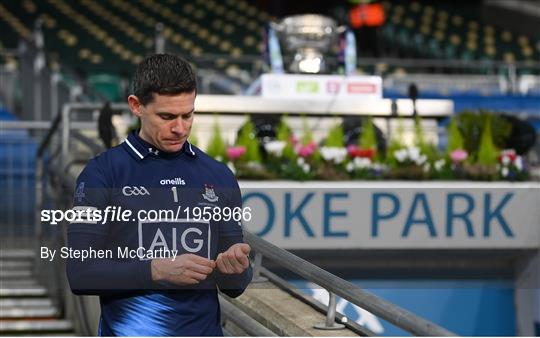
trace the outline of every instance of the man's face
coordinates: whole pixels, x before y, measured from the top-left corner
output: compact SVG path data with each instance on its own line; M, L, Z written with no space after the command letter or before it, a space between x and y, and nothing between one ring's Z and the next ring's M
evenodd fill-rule
M190 134L193 121L194 109L194 104L196 92L173 95L160 95L154 94L151 102L146 105L142 105L136 96L132 95L128 96L128 102L133 113L141 119L141 128L139 136L146 141L154 145L163 151L170 152L175 152L180 150Z

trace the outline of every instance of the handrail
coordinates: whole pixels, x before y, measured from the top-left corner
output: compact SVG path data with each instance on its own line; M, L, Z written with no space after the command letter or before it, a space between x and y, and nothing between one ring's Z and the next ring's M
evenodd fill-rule
M276 263L301 276L340 296L354 304L415 335L424 336L456 336L456 334L374 295L362 289L356 285L330 273L313 264L310 263L295 255L268 242L249 232L244 229L244 238L247 243L251 245L255 252L259 253Z
M413 58L406 58L384 57L380 58L360 57L357 60L357 66L374 66L378 64L385 64L402 67L421 68L431 67L450 68L455 68L480 69L487 67L500 68L514 67L518 69L523 68L536 69L540 69L540 62L529 60L519 60L510 62L503 60L477 60L447 59ZM218 59L224 59L230 62L243 63L252 63L261 59L259 55L243 55L239 58L224 54L204 54L197 58L197 62L212 62ZM336 57L326 56L326 59L333 59Z
M315 309L323 313L328 313L328 306L315 299L314 298L303 293L294 285L293 285L284 279L266 269L266 268L261 267L260 272L273 283L294 297L309 305ZM373 337L378 335L366 327L361 325L354 321L349 321L347 317L341 313L335 312L335 319L354 332L362 336Z
M407 59L401 58L370 58L364 57L362 58L358 58L357 63L360 66L374 66L378 64L386 64L394 66L417 68L435 67L448 68L456 68L479 69L487 67L507 67L512 66L518 68L529 68L540 69L540 62L536 61L519 61L509 62L501 60L483 60L439 59L417 59L411 58Z
M37 153L37 157L40 158L42 157L45 150L48 146L54 134L59 127L60 123L62 119L62 115L60 111L52 122L52 124L40 144Z
M72 134L73 137L82 143L92 152L94 156L106 150L106 148L97 142L93 139L88 137L81 133L77 131L73 131Z

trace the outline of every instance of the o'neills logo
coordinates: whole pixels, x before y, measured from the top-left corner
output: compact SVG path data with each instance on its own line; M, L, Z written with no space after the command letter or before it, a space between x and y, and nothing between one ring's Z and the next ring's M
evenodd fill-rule
M186 184L184 180L182 178L176 177L178 178L168 179L162 179L160 182L161 185L184 185Z

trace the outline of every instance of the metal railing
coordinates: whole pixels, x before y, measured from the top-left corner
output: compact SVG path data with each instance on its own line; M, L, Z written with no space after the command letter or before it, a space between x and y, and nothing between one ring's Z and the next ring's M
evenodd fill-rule
M538 93L540 88L533 79L539 79L540 75L531 75L527 73L540 74L540 61L522 61L510 62L491 60L457 60L423 59L377 58L359 58L357 66L383 77L385 89L404 92L399 83L404 80L408 84L415 83L420 87L426 88L430 91L437 91L442 95L464 92L468 90L479 91L484 95L503 94L514 94L525 95ZM407 73L406 75L392 72L398 68Z
M330 295L330 300L337 295L406 331L419 336L454 336L457 335L429 321L376 296L364 290L352 283L342 279L266 241L247 231L244 231L244 239L252 248L255 252L255 255L260 255L314 283L326 289ZM329 302L327 319L330 318L333 324L336 311L335 306L335 302ZM256 264L254 268L254 278L258 277L260 273L260 258L255 258Z
M33 211L34 203L35 167L34 156L37 146L36 141L28 135L27 131L7 131L1 127L0 135L0 245L3 249L12 248L29 248L33 245L34 230L33 225L35 221Z
M335 321L339 322L352 331L362 336L372 337L378 335L366 327L359 324L355 321L348 320L346 316L336 311L333 318L328 308L328 305L324 304L317 300L315 298L304 293L292 284L260 265L262 260L262 255L256 255L259 261L260 262L254 261L254 266L256 266L259 276L264 275L263 278L267 278L271 282L287 292L292 296L299 299L318 311L327 315L327 320L334 321L330 327L335 327ZM259 277L252 281L255 283L261 278Z

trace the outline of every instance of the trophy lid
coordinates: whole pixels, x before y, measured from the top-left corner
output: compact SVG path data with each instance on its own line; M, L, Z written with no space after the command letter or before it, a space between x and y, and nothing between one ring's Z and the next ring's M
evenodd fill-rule
M296 15L285 17L279 22L280 30L288 35L303 35L307 37L309 36L316 39L324 38L325 36L332 35L337 31L338 27L335 21L331 18L322 15L314 14L304 14L300 15Z

